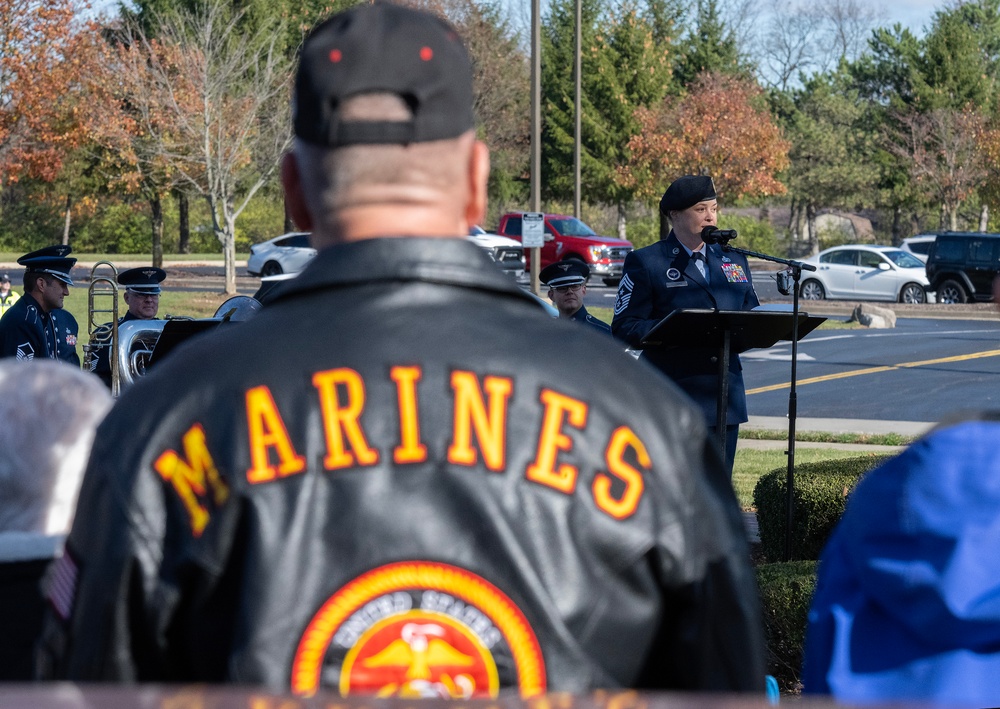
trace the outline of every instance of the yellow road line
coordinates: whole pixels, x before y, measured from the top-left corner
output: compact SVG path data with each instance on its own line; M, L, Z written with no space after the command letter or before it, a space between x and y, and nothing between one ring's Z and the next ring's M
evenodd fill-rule
M990 357L1000 356L1000 349L968 354L915 362L903 363L896 365L881 366L810 378L796 381L796 386L823 382L901 369L964 361ZM790 382L783 383L746 390L746 395L782 390L790 387Z

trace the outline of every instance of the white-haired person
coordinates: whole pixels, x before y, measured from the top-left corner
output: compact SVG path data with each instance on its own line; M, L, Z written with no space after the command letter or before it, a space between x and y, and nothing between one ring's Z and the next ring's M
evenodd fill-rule
M29 680L33 674L33 650L41 625L45 604L40 584L52 560L58 556L73 519L77 496L97 426L113 402L106 388L97 379L64 362L39 359L24 365L12 359L0 361L0 396L7 413L0 431L0 606L0 680Z

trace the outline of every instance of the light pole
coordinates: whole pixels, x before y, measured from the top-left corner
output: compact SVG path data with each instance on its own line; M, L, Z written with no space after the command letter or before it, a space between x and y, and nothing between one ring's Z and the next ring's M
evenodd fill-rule
M574 141L574 216L579 219L581 215L581 119L582 111L581 107L582 99L581 63L582 42L581 38L582 0L576 0L575 5L575 67L574 71L575 81L575 118Z

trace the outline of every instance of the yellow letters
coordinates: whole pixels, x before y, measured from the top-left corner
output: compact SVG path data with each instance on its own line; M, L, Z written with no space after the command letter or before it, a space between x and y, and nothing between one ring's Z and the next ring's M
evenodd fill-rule
M408 367L396 366L391 369L391 376L397 387L398 408L400 420L400 445L395 448L393 460L398 464L424 462L427 458L427 446L420 442L420 430L417 401L416 384L422 377L420 367Z
M451 377L451 384L454 396L453 442L448 450L448 461L454 464L470 466L475 464L478 458L476 450L472 446L472 434L474 430L480 446L486 468L497 473L503 471L506 464L506 429L508 401L513 389L512 379L486 375L481 389L475 373L464 371L454 371ZM484 389L489 401L488 410L483 396Z
M625 489L620 498L616 499L611 493L612 481L607 475L600 473L595 477L592 487L593 496L598 508L614 518L620 520L632 515L635 511L644 491L644 481L641 473L624 460L624 453L629 447L635 450L638 463L647 471L651 468L652 463L644 444L630 428L624 426L619 428L613 433L605 454L609 472L625 483Z
M558 451L571 451L573 441L561 431L564 420L574 427L582 430L586 425L588 406L583 402L547 389L542 391L540 399L545 406L535 461L526 468L526 478L570 495L574 491L578 474L577 468L568 464L561 464L556 468Z
M229 493L228 488L218 473L206 444L204 428L199 424L194 424L182 437L184 459L171 449L164 451L153 464L162 479L172 484L189 515L193 535L197 537L201 535L209 520L210 515L202 501L211 489L213 503L218 506L224 503Z
M360 426L359 419L365 405L365 388L363 379L356 371L346 368L339 368L313 374L312 383L319 393L321 410L328 451L323 463L328 471L357 465L368 466L376 464L380 458L378 452L370 447ZM338 386L344 388L346 395L346 405L341 407L338 397ZM348 451L345 442L345 435L353 453Z
M301 472L306 468L305 459L296 453L285 426L268 387L259 386L246 391L246 405L251 466L247 471L247 480L252 484L260 483ZM273 448L280 460L277 466L271 465L268 451Z

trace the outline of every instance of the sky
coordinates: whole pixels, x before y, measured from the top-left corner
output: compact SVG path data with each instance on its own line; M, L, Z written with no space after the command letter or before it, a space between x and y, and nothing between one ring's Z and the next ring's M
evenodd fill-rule
M898 22L918 35L923 34L923 29L930 24L934 11L940 7L944 7L944 3L939 0L891 0L881 3L890 25Z

